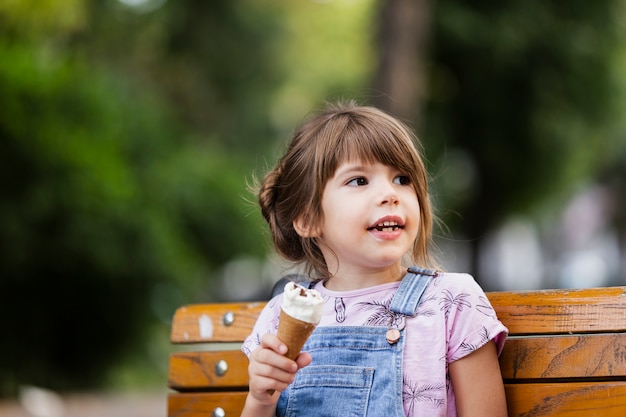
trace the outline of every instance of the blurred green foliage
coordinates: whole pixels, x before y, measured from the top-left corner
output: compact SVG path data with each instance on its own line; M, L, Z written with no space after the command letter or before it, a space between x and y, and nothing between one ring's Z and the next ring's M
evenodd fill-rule
M0 311L8 337L0 361L3 378L57 386L88 384L108 367L125 344L143 340L146 321L151 319L150 301L155 284L168 283L190 297L214 269L238 252L261 255L264 251L256 216L248 216L241 202L246 191L244 162L217 147L188 139L176 121L155 100L140 94L130 97L126 89L94 70L62 58L42 59L28 47L4 45L0 50L0 61L13 64L0 66L0 94L4 103L0 118L0 172L2 195L0 210L0 277Z
M316 102L338 88L358 85L365 72L358 59L366 42L357 39L365 19L353 19L367 12L367 4L347 6L344 15L315 3L303 4L296 14L287 0L270 4L259 0L169 2L151 13L111 0L44 1L10 1L0 4L0 318L5 336L0 351L0 396L15 394L20 384L35 384L57 389L84 389L132 379L120 365L130 361L149 375L162 378L153 383L163 387L162 365L167 362L167 324L175 308L186 302L220 299L210 284L216 269L241 255L263 258L268 249L262 222L247 185L254 173L262 173L281 137ZM333 13L350 23L329 28L308 18L333 19ZM352 40L329 49L326 44L335 34ZM347 50L342 61L332 62L337 48ZM328 64L343 72L337 78L324 70ZM290 97L306 97L298 109Z
M210 285L220 267L239 256L264 257L268 249L263 223L246 186L254 173L261 175L298 121L321 101L353 96L366 104L386 92L369 89L386 48L379 33L380 1L204 0L167 1L147 0L135 7L118 0L7 0L0 3L0 321L5 336L0 347L0 396L14 394L21 383L60 389L92 388L113 381L132 380L120 364L140 366L146 380L167 363L167 322L179 304L218 299ZM434 177L434 193L443 218L452 230L475 239L513 213L532 211L548 198L557 198L606 167L624 162L624 123L619 115L625 95L624 10L619 1L595 2L531 1L527 2L457 1L433 2L426 102L418 127Z
M623 163L619 151L624 149L625 122L622 114L625 96L624 68L615 65L625 52L626 27L623 23L626 12L621 2L547 1L503 2L488 0L469 2L459 0L436 3L433 24L429 94L423 134L431 152L440 155L433 163L433 171L441 174L437 193L446 223L454 230L478 243L481 235L499 225L511 215L530 215L540 207L560 203L585 182L590 182L602 167ZM462 171L445 170L459 163Z

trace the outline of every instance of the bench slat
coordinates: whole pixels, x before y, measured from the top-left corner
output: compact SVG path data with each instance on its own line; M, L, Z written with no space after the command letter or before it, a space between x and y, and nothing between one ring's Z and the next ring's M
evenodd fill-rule
M236 416L240 416L248 392L239 392L233 393L227 392L225 393L197 393L169 394L168 399L168 417L209 417L214 415L213 412L218 407L222 408L225 412L225 417Z
M486 294L497 312L499 318L509 329L511 335L524 334L558 334L619 331L626 328L626 310L624 306L626 299L626 287L608 287L576 290L554 290L507 292L491 292ZM265 303L227 303L191 305L179 308L175 313L172 326L171 341L175 343L229 342L242 341L249 333ZM224 315L232 312L234 320L230 326L224 325Z
M621 378L626 380L626 333L612 334L566 336L511 338L507 340L500 358L501 372L505 380L520 379L526 382L546 382L550 379L602 378L609 379Z
M190 305L182 307L176 310L172 323L171 342L176 343L233 342L243 341L248 336L266 302L256 302L254 303L226 303ZM232 314L233 321L230 325L229 317L225 314Z
M505 385L509 417L621 417L626 415L626 382L620 382L588 383L575 383L543 384L523 384ZM245 400L246 392L239 393L196 393L170 394L168 403L170 412L168 417L205 417L211 415L217 406L222 407L226 412L226 416L237 416L241 413Z
M171 354L168 379L168 386L173 389L183 391L214 388L216 386L233 389L248 389L248 359L242 352L233 350L212 352L205 351L197 352L182 352ZM227 371L221 376L217 376L216 366L219 361L225 361L228 367Z
M607 287L601 288L570 290L551 290L508 292L492 292L487 294L497 313L499 319L508 327L511 334L556 334L621 331L626 328L626 310L623 306L626 302L626 287Z
M592 417L597 416L626 417L626 286L620 287L573 290L552 290L509 292L492 292L487 294L499 317L510 330L510 335L499 358L505 386L510 417ZM239 416L245 401L248 380L247 369L248 361L233 343L220 346L222 342L242 342L249 334L266 302L248 303L194 304L179 308L174 315L171 338L173 344L209 343L221 350L206 350L200 345L193 351L174 352L170 356L168 387L179 392L169 394L168 402L168 417L204 417L212 415L217 406L223 408L227 416ZM228 371L222 376L216 376L216 365L221 359L228 363Z
M509 417L621 417L626 416L626 382L604 382L598 383L590 382L547 384L505 384Z
M514 338L507 340L500 359L501 371L505 381L520 380L527 382L550 382L550 379L571 379L592 378L605 379L626 378L626 362L623 357L626 353L626 334L596 335L523 338ZM178 391L207 390L216 387L238 389L247 389L248 377L247 368L248 360L241 351L222 351L178 352L170 355L168 386ZM216 364L223 359L229 367L223 377L216 374Z

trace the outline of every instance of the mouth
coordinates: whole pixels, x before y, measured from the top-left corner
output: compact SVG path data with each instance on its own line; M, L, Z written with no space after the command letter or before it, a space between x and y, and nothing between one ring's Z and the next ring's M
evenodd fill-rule
M366 230L370 231L375 230L382 232L390 232L405 228L403 227L405 226L397 221L383 221L371 226Z

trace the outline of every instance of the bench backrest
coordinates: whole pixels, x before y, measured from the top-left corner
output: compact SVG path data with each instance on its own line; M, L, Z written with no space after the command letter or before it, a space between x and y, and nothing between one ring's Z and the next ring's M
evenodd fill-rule
M506 292L493 292L487 294L500 319L511 330L500 359L500 364L506 391L509 416L592 417L626 417L626 286L577 290L549 290ZM224 303L191 305L179 308L173 318L171 341L175 344L201 344L172 353L170 357L168 386L173 390L168 399L168 417L240 416L248 388L247 358L239 350L241 342L250 332L265 302L252 303Z

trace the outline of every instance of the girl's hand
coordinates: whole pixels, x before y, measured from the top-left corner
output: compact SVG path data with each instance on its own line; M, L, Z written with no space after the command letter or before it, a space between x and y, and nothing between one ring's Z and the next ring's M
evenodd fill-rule
M285 390L289 384L293 382L296 372L300 369L310 364L312 359L309 353L302 353L293 361L283 355L288 351L286 345L278 339L277 335L267 334L262 337L260 346L250 354L250 361L248 369L249 375L249 385L250 389L249 396L249 400L256 400L257 404L266 406L271 405L275 405L278 400L280 392Z

